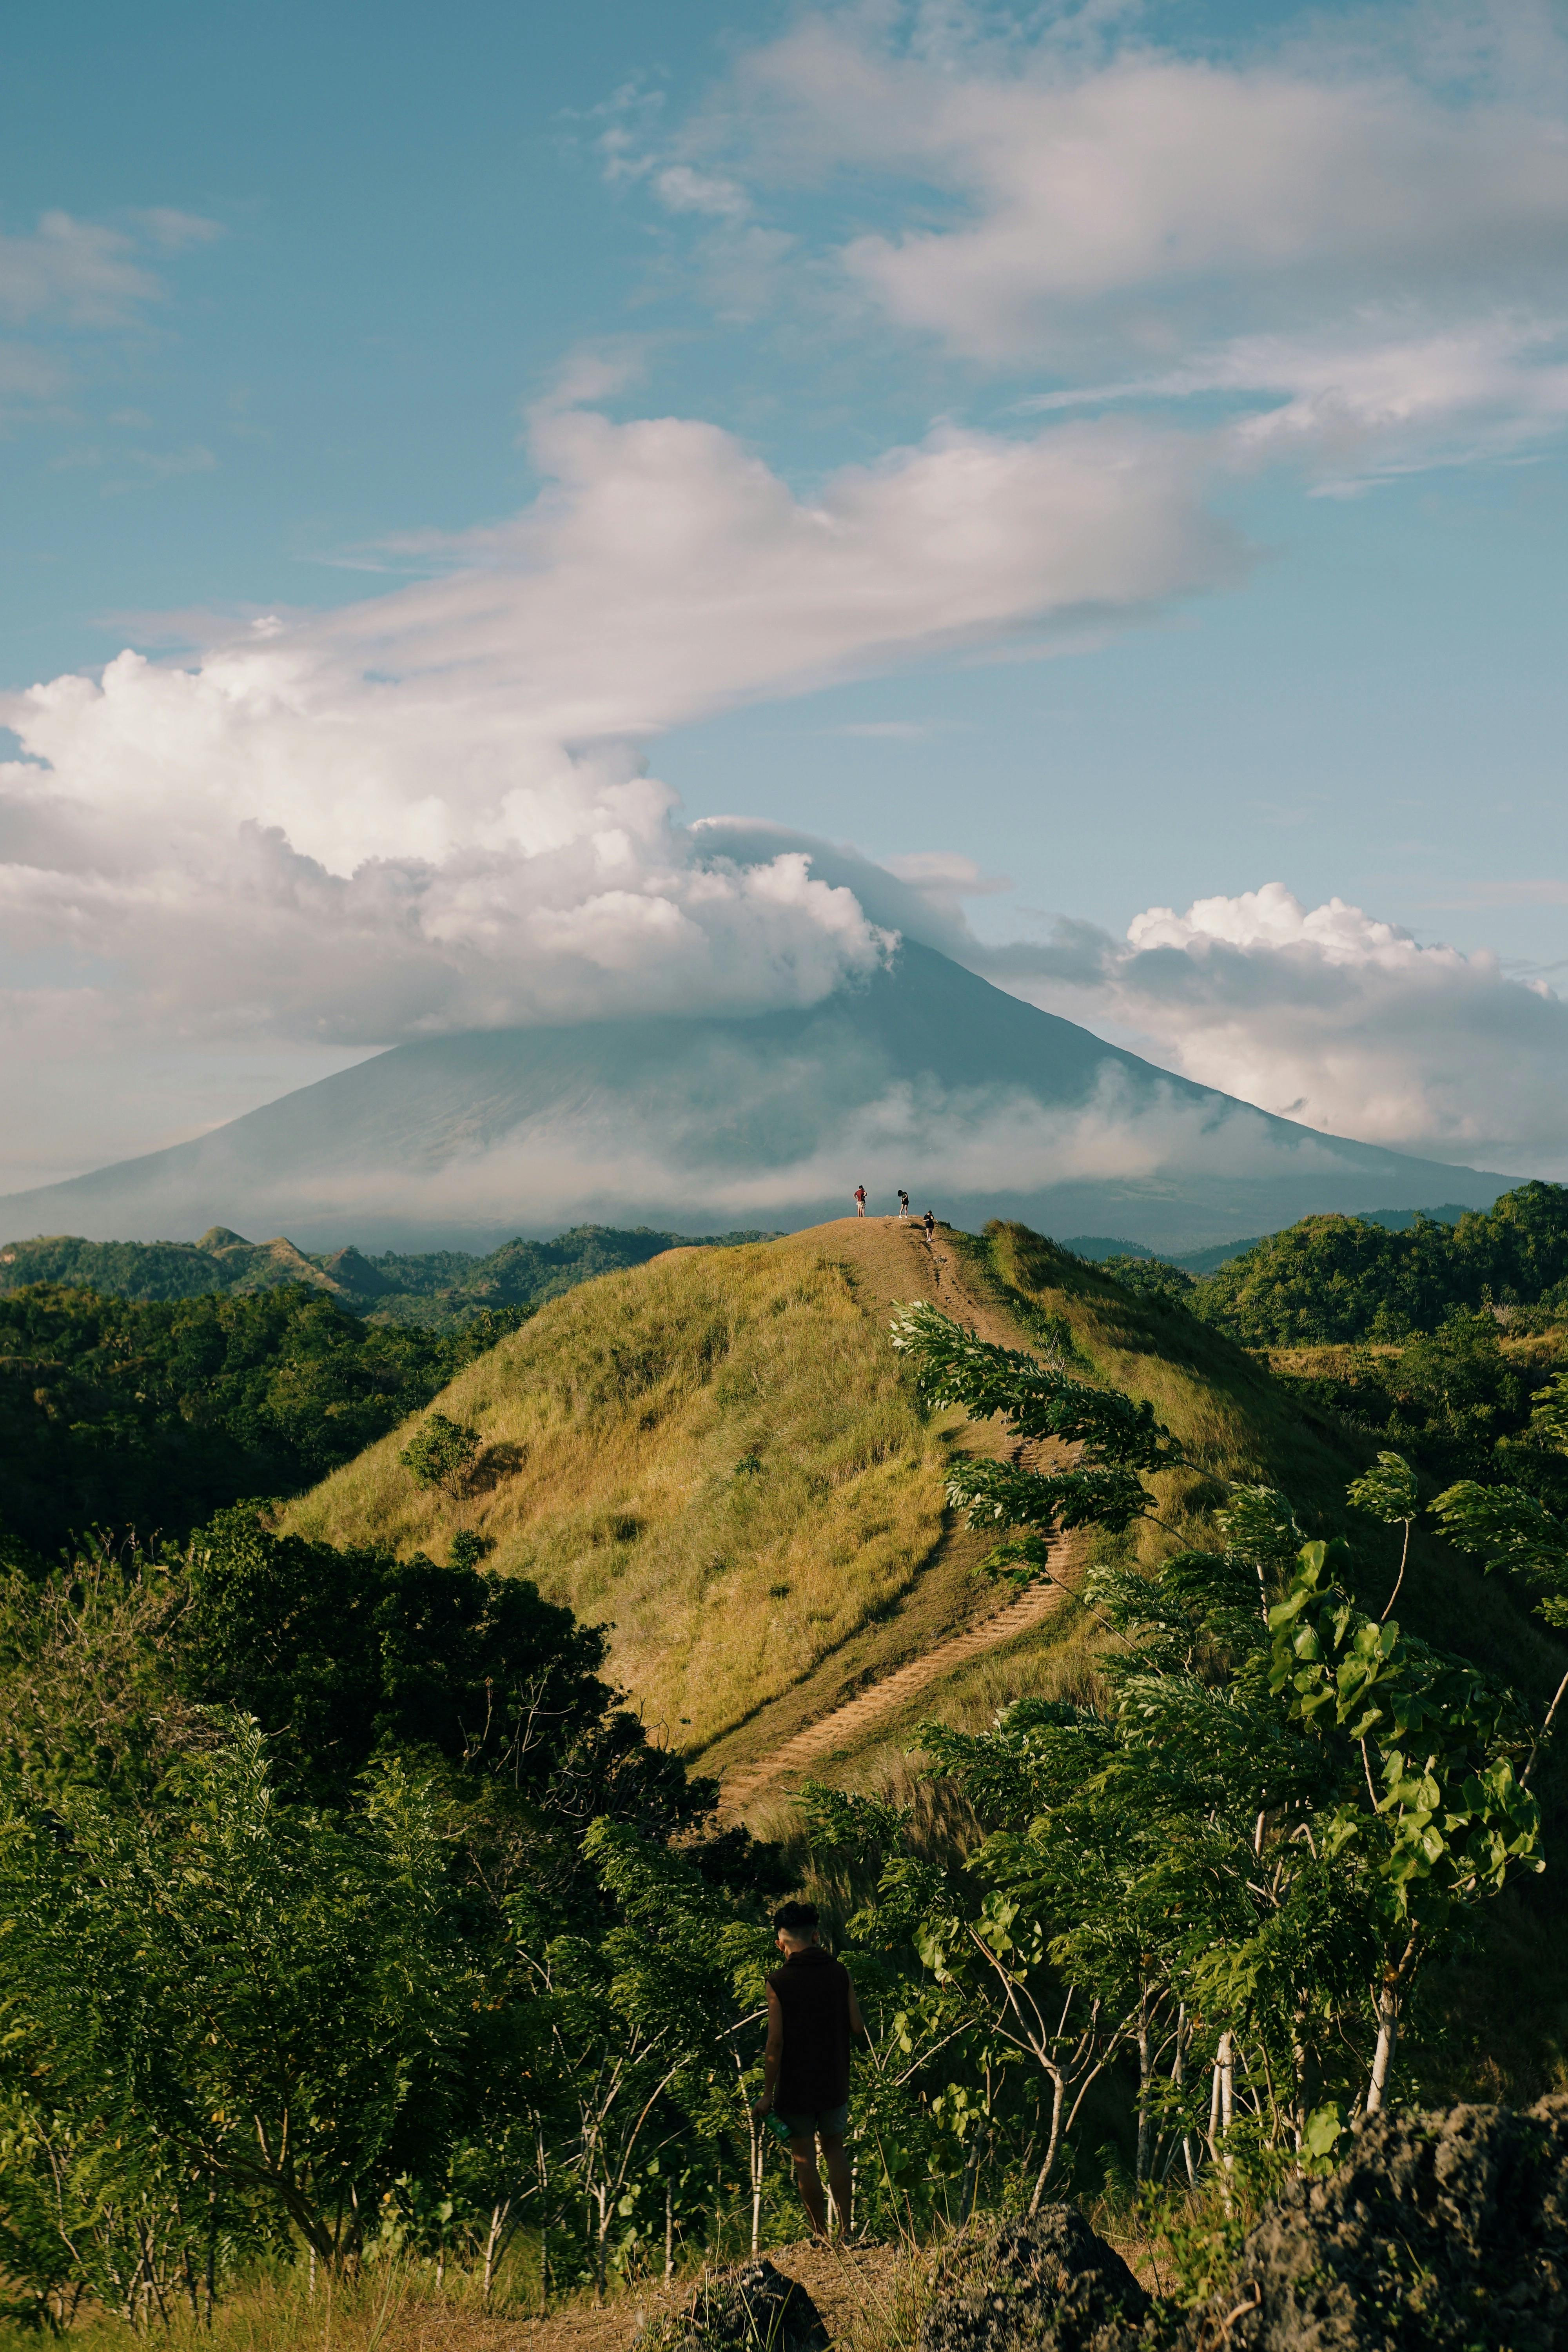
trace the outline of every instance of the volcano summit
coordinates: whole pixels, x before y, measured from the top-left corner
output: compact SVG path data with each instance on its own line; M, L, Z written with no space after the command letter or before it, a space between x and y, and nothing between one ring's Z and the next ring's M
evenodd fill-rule
M997 989L931 948L905 940L888 967L809 1008L742 1017L651 1017L461 1034L400 1045L180 1145L0 1201L0 1232L71 1231L93 1238L163 1238L222 1223L289 1234L307 1246L330 1245L350 1229L363 1247L477 1246L584 1219L712 1232L721 1225L800 1227L842 1213L856 1182L866 1182L875 1213L901 1184L944 1217L976 1227L990 1216L1017 1217L1047 1233L1112 1232L1171 1251L1271 1229L1308 1213L1456 1202L1485 1207L1512 1181L1324 1135L1177 1076Z

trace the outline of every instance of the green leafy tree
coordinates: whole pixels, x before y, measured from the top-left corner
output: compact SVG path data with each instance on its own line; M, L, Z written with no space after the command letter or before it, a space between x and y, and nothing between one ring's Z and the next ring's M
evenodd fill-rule
M421 1488L440 1490L456 1500L468 1489L483 1443L478 1429L456 1423L443 1413L432 1412L397 1457Z
M1498 1570L1517 1577L1538 1591L1537 1612L1553 1629L1568 1631L1568 1519L1547 1507L1531 1492L1518 1485L1486 1486L1465 1479L1448 1487L1433 1504L1432 1510L1452 1540L1479 1557L1488 1571ZM1531 1416L1530 1437L1541 1451L1568 1459L1568 1373L1559 1372L1536 1398ZM1568 1685L1566 1673L1552 1701L1540 1733L1542 1744L1549 1737ZM1528 1780L1536 1761L1533 1753L1523 1775Z
M1217 2150L1237 2121L1238 2067L1253 2124L1271 2140L1311 2144L1325 2086L1373 2109L1384 2099L1402 2005L1419 1969L1465 1910L1494 1894L1514 1870L1539 1868L1540 1815L1515 1772L1531 1734L1518 1700L1356 1607L1342 1579L1349 1554L1302 1541L1285 1499L1263 1488L1237 1487L1220 1517L1221 1550L1178 1552L1147 1575L1126 1566L1091 1571L1084 1596L1121 1646L1101 1659L1108 1706L1022 1706L983 1737L924 1728L928 1752L994 1826L972 1867L984 1897L947 1910L999 1977L1012 1973L1017 2021L1034 1972L1047 1959L1067 1991L1061 2032L1069 2032L1075 1999L1117 2045L1132 2037L1139 2055L1139 2171L1153 2168L1163 2115L1179 2126L1164 2145L1191 2162L1195 2057L1212 2073L1209 2141ZM1152 1507L1142 1475L1176 1457L1149 1410L1120 1398L1096 1403L1059 1367L990 1348L928 1308L900 1315L894 1340L913 1357L929 1392L1001 1417L1018 1437L1051 1434L1082 1444L1089 1484L1063 1490L1061 1473L1009 1465L1003 1475L954 1479L973 1517L1028 1530L1008 1549L1031 1563L1068 1507L1119 1528ZM1403 1466L1384 1463L1366 1494L1403 1517L1413 1499ZM1366 2024L1373 2033L1361 2082L1344 2078L1341 2056ZM1043 2064L1047 2038L1034 2025L1025 2037Z
M128 1814L89 1790L68 1792L47 1816L12 1781L0 1813L0 1911L5 1929L4 2041L13 2085L45 2084L42 2114L93 2120L100 2169L136 2179L172 2152L213 2188L258 2197L324 2262L337 2266L358 2256L365 2218L405 2160L407 2137L439 2137L469 1974L447 1914L445 1854L427 1790L395 1765L379 1774L353 1821L279 1802L258 1729L239 1725L230 1746L179 1762L153 1810Z
M1382 1614L1384 1619L1391 1613L1402 1587L1408 1560L1411 1528L1420 1507L1415 1475L1403 1456L1389 1451L1379 1451L1373 1467L1348 1486L1347 1498L1353 1507L1387 1524L1401 1526L1403 1537L1399 1564L1392 1591Z
M0 1295L0 1452L7 1465L3 1522L16 1540L44 1559L94 1527L174 1542L236 1499L289 1495L306 1487L416 1413L468 1362L503 1335L492 1318L448 1338L426 1330L373 1328L321 1291L293 1284L256 1295L137 1302L47 1284Z

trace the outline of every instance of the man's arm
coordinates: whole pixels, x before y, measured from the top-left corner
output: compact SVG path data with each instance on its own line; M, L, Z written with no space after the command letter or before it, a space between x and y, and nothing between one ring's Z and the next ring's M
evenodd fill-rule
M768 2003L768 2031L764 2052L764 2073L763 2092L751 2111L759 2121L772 2107L782 2062L784 2030L782 2008L775 1990L770 1984L767 1989Z

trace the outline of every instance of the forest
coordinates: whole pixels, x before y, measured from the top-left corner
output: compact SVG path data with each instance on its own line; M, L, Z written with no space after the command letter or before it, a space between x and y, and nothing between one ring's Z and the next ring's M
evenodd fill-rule
M1158 1259L1108 1259L1119 1277L1142 1289L1163 1291L1248 1347L1270 1348L1314 1343L1399 1342L1416 1333L1430 1334L1455 1314L1488 1312L1511 1331L1543 1328L1568 1319L1568 1187L1533 1181L1500 1196L1489 1212L1463 1212L1453 1223L1418 1216L1401 1230L1352 1215L1317 1215L1264 1239L1201 1276Z
M531 1308L579 1283L616 1268L640 1265L672 1246L722 1246L770 1237L758 1232L695 1237L647 1228L617 1229L584 1224L545 1241L515 1237L484 1255L452 1248L420 1254L390 1251L368 1255L351 1244L331 1252L303 1252L283 1236L257 1244L226 1227L213 1227L196 1242L100 1243L71 1235L8 1242L0 1250L0 1295L47 1283L136 1301L165 1302L223 1294L241 1297L295 1284L321 1292L375 1325L409 1325L450 1334L497 1311Z
M1568 1384L1560 1367L1514 1368L1504 1327L1467 1296L1431 1313L1428 1418L1365 1424L1342 1513L1215 1466L1140 1399L1094 1373L1063 1326L1037 1316L1026 1350L986 1341L932 1307L906 1307L883 1337L923 1411L998 1426L1002 1451L951 1457L949 1509L984 1534L993 1578L1048 1578L1058 1533L1089 1531L1089 1567L1072 1604L1094 1639L1092 1671L1053 1696L1022 1696L978 1729L928 1720L901 1793L809 1783L774 1843L722 1822L715 1789L614 1688L605 1631L486 1564L483 1539L458 1533L441 1559L280 1534L264 1500L424 1409L475 1339L374 1330L300 1290L141 1307L47 1286L0 1299L10 1346L65 1394L5 1425L7 1461L36 1472L0 1599L0 2274L16 2326L202 2321L262 2273L353 2277L390 2258L462 2279L479 2304L515 2312L799 2234L785 2171L754 2118L771 1907L797 1890L820 1902L872 2029L855 2079L857 2229L916 2241L982 2210L1023 2212L1059 2196L1114 2193L1160 2232L1189 2294L1222 2278L1255 2198L1289 2174L1331 2168L1358 2116L1498 2079L1472 1995L1477 1954L1536 1950L1555 1898L1561 1628L1568 1625ZM1402 1623L1436 1532L1537 1617L1549 1675L1516 1684ZM436 1413L416 1421L402 1456L409 1480L466 1476L464 1432ZM1199 1502L1150 1565L1128 1548L1181 1488ZM1154 1296L1179 1354L1194 1325L1186 1293ZM1346 1431L1340 1400L1282 1394Z

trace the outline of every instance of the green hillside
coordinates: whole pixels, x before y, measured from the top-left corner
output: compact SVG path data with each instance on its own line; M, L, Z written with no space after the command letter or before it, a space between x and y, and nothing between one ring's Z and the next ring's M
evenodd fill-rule
M288 1285L303 1285L334 1297L374 1325L414 1325L444 1331L458 1330L488 1310L525 1308L605 1272L642 1263L673 1246L718 1246L770 1237L754 1232L694 1238L646 1228L623 1230L587 1225L542 1242L515 1238L484 1256L456 1250L368 1256L351 1245L331 1253L305 1253L284 1236L256 1244L226 1227L213 1227L196 1242L96 1243L70 1234L12 1241L0 1247L0 1297L38 1284L60 1285L138 1302L169 1302L212 1295L248 1297Z
M458 1496L420 1488L398 1459L407 1433L395 1432L289 1508L287 1527L339 1544L377 1540L444 1556L459 1532L480 1538L491 1570L532 1577L547 1597L613 1625L613 1668L652 1721L664 1724L673 1743L700 1748L790 1687L916 1581L942 1538L946 1430L923 1417L882 1334L890 1289L847 1248L809 1235L721 1252L684 1250L560 1297L455 1381L436 1403L448 1418L477 1429L483 1444L472 1482Z
M1568 1319L1568 1187L1534 1181L1500 1197L1489 1211L1365 1216L1315 1215L1222 1257L1216 1251L1167 1263L1142 1255L1106 1257L1113 1272L1134 1287L1180 1297L1194 1314L1253 1348L1400 1339L1415 1332L1431 1332L1454 1310L1498 1310L1499 1320L1514 1328L1539 1328Z

